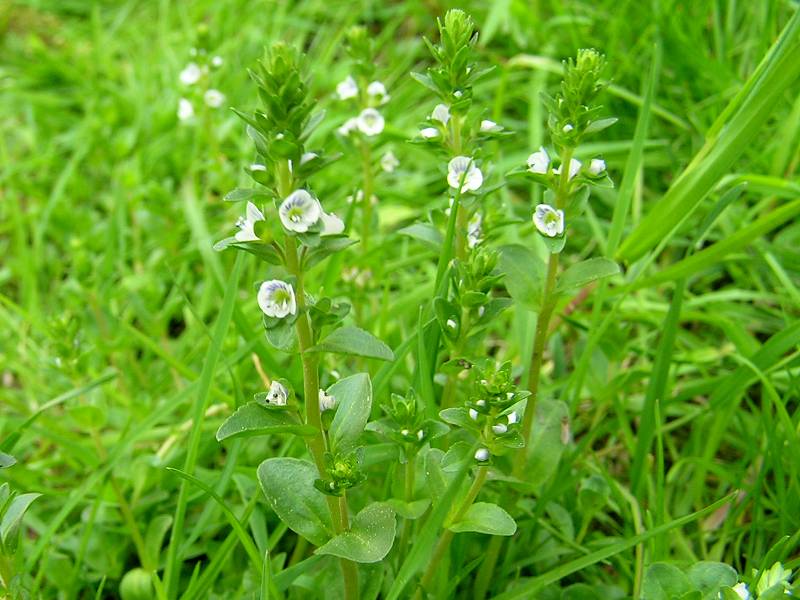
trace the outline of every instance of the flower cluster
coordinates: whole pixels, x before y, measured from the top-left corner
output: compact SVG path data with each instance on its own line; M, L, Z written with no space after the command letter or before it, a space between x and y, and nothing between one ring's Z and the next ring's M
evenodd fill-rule
M406 454L412 454L425 444L447 432L447 428L441 422L431 419L426 419L421 400L412 388L405 396L391 394L391 402L383 404L382 408L386 416L379 420L371 422L367 428L400 445L402 451Z
M507 362L499 366L489 359L478 363L473 367L474 381L470 395L464 407L446 409L440 412L441 418L448 423L472 432L477 436L478 446L472 457L479 463L489 463L493 456L505 454L511 449L524 447L524 441L518 430L530 392L517 390L511 375L511 364Z
M191 121L195 116L195 106L199 101L211 108L219 108L225 103L225 95L217 89L210 86L211 73L221 68L224 62L223 58L218 55L210 55L208 51L208 29L205 25L198 28L198 29L198 45L190 49L190 60L179 74L178 79L184 90L183 95L179 100L177 115L180 121Z

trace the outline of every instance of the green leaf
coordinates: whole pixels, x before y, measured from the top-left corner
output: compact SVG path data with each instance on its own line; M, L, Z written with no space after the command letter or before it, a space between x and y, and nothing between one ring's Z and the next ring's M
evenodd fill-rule
M694 590L689 579L681 570L670 564L657 562L650 565L645 574L642 586L642 597L651 600L672 600Z
M327 352L374 358L387 361L394 361L394 354L386 344L363 329L353 326L336 329L318 344L307 351L312 352Z
M325 496L314 487L314 481L320 477L316 467L308 461L294 458L281 457L264 460L258 468L258 476L259 482L268 502L274 511L288 527L317 546L323 546L330 538L333 531L330 515Z
M0 452L0 468L7 468L13 466L18 461L12 456L3 452Z
M440 231L430 223L415 223L403 228L398 231L399 234L411 237L431 246L434 251L440 251L443 241L443 237Z
M483 502L476 502L470 506L460 520L449 526L450 530L457 533L466 532L482 533L492 535L510 536L516 532L517 527L513 518L503 509L496 504Z
M388 554L394 542L396 527L395 511L385 503L372 503L356 515L349 530L335 537L315 551L315 554L331 555L362 563L372 563L380 561Z
M370 378L367 373L359 373L340 380L328 388L327 392L336 399L336 411L329 430L330 443L333 450L337 452L347 452L355 446L356 442L363 432L371 413L372 401L372 390Z
M536 413L531 438L528 442L528 467L525 471L525 480L535 486L543 485L556 471L561 457L566 447L561 438L562 423L564 419L568 418L569 410L564 402L543 398L536 402Z
M237 202L257 198L261 199L270 197L269 194L259 189L251 189L237 188L225 195L224 200L230 202Z
M500 248L499 270L505 275L504 283L509 294L517 303L531 311L537 312L541 309L541 305L545 278L545 265L541 258L531 249L518 244L504 246Z
M301 423L285 409L270 408L253 401L242 406L222 423L216 434L217 441L221 442L232 438L274 434L281 433L293 433L299 435L313 435L316 430L312 427Z
M346 248L356 243L356 240L353 240L344 235L321 236L319 244L308 253L304 260L304 264L305 268L310 268L329 256Z
M724 586L732 587L738 582L738 575L735 569L726 564L717 562L707 561L702 561L692 565L687 571L687 575L694 588L702 592L704 600L717 600L719 595L720 589Z
M596 280L612 276L620 272L619 266L612 260L602 257L597 257L576 263L565 270L559 278L557 288L557 293L568 293L574 290L582 287Z
M400 499L392 498L386 502L397 514L399 516L406 519L415 520L421 517L427 510L431 502L428 498L407 502Z
M144 549L147 554L147 559L151 565L158 565L161 551L164 539L172 523L172 515L160 514L150 520L145 534L144 545Z
M34 501L42 495L38 493L26 493L13 498L7 506L0 522L0 546L5 549L5 554L13 554L16 550L19 537L19 533L24 515L32 503Z

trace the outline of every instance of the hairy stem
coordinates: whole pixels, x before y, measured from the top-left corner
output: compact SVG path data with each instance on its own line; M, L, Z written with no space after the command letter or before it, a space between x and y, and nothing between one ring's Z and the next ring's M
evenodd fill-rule
M362 228L361 243L364 253L368 252L370 234L372 226L372 211L373 179L371 150L369 145L366 141L362 141L361 148L363 179L362 217L363 219Z

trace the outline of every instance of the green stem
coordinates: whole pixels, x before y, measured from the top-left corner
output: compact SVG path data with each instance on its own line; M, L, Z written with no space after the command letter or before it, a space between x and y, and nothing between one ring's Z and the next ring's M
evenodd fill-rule
M306 414L306 423L315 428L315 434L307 438L307 445L320 475L325 474L325 463L326 441L318 402L319 384L319 363L318 354L307 351L315 344L310 321L306 308L304 282L304 276L301 266L297 243L294 236L287 235L285 242L285 256L287 269L296 277L295 290L297 308L299 315L295 323L303 371L303 384ZM348 527L348 512L346 498L343 496L337 499L326 494L326 498L335 534L342 534ZM340 559L344 582L346 600L354 600L358 598L358 574L356 566L352 561ZM279 196L285 197L291 194L293 182L287 168L279 170Z
M434 553L422 578L413 599L418 600L422 598L423 590L428 588L438 570L439 564L447 551L454 535L450 529L445 529L437 544ZM478 470L475 478L463 502L451 522L453 523L458 522L472 504L480 491L486 479L488 472L488 467L482 465Z
M493 573L505 538L498 536L493 536L490 542L480 569L476 577L474 592L474 598L477 600L483 600L487 594Z
M413 500L415 473L416 453L412 456L408 456L404 471L404 501L409 505ZM411 527L410 519L404 519L401 531L399 547L399 551L403 556L407 544L407 540Z
M369 238L372 226L372 206L373 184L372 161L370 145L365 141L362 141L361 146L363 181L362 218L363 217L361 243L364 253L368 252Z
M528 446L531 430L535 414L544 351L549 333L549 325L556 302L555 290L558 270L559 254L551 253L549 259L541 309L538 316L528 377L530 396L527 403L522 426L522 436ZM556 209L563 209L569 196L570 187L569 172L569 165L573 154L574 148L565 148L561 157L561 171L559 179L559 184L556 194ZM513 471L514 476L520 477L528 460L515 460ZM520 451L526 453L524 448Z

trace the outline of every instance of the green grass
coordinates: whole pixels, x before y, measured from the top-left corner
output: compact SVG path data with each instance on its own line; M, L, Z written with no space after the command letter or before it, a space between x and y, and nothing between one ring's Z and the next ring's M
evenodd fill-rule
M367 23L379 48L378 69L391 94L383 143L401 159L398 171L377 179L379 225L365 254L357 245L312 271L307 288L354 302L356 319L395 350L392 364L323 358L323 386L333 382L330 372L371 371L375 407L414 384L423 398L438 399L436 329L429 301L444 273L437 271L437 252L398 231L445 205L445 162L407 141L437 102L408 72L424 70L430 58L420 36L436 37L435 20L452 4L440 2L323 2L10 0L0 6L0 448L19 462L0 473L14 491L42 493L28 512L13 569L32 598L117 597L122 576L140 566L158 573L157 598L302 598L339 576L335 559L314 556L267 506L254 474L264 457L299 455L301 445L278 436L218 444L213 436L224 419L264 387L256 366L302 390L301 361L271 348L263 333L254 285L269 274L253 257L213 252L213 242L230 235L241 208L221 198L249 181L242 171L255 155L240 118L223 108L199 114L196 125L180 124L175 115L182 92L178 79L202 21L210 26L210 47L226 61L213 78L229 106L251 110L257 99L246 72L277 39L305 50L312 94L327 113L311 144L338 151L335 130L350 114L332 95L351 67L342 49L345 28ZM586 582L611 598L630 597L641 584L642 570L655 561L728 563L746 578L777 561L800 567L800 186L800 20L797 1L507 1L462 3L481 27L480 60L498 68L476 88L476 105L516 135L493 142L492 186L548 139L539 92L557 90L562 58L594 46L608 58L604 113L620 120L577 152L580 158L603 155L617 188L593 194L587 213L571 225L565 263L596 256L617 257L625 274L592 287L585 301L554 311L559 324L545 354L541 398L564 401L569 424L542 430L540 476L516 507L517 533L499 552L488 596L562 598L560 589ZM404 598L434 545L446 512L439 504L415 532L418 547L361 573L378 582L383 597ZM515 305L493 323L483 352L512 363L519 378L530 361L535 315ZM490 196L484 205L490 222L517 216L526 226L498 228L492 244L531 243L530 213L542 190L514 181ZM358 224L359 212L346 202L361 178L360 157L347 155L311 180L325 207ZM443 567L459 583L441 596L468 598L490 538L460 533ZM367 484L352 491L351 509L390 496L404 466L376 452ZM607 484L607 501L588 517L576 492L591 475ZM342 271L353 266L372 271L366 289L342 280ZM502 484L490 479L480 497L498 502Z

